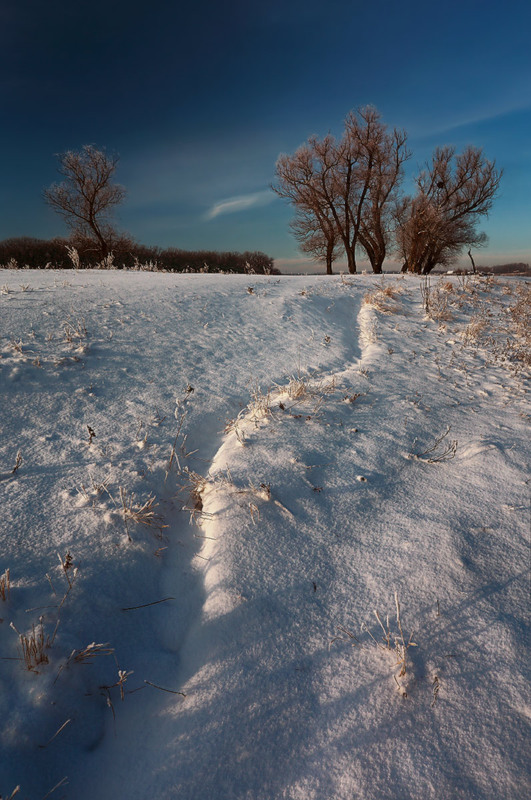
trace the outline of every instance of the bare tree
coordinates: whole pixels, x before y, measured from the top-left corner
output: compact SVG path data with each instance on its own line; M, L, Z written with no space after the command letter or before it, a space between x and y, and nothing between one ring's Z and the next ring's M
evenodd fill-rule
M356 271L355 264L356 247L361 246L367 254L374 272L380 273L386 255L389 238L391 218L391 201L402 177L402 165L410 156L406 143L406 133L395 129L390 134L382 121L380 113L371 105L349 113L345 123L342 172L345 177L343 192L344 205L349 217L350 243L346 249L350 271Z
M45 201L62 216L78 241L95 244L103 260L111 251L113 241L119 240L119 236L110 222L110 217L114 208L122 202L125 196L124 188L111 182L117 166L118 157L109 155L91 145L84 145L80 151L67 151L59 156L60 165L58 171L64 178L63 182L54 184L44 191Z
M346 253L349 272L356 273L356 248L360 246L365 249L375 272L380 272L387 248L391 215L389 211L394 191L401 179L403 162L410 156L405 146L406 134L395 130L390 135L374 107L365 107L346 116L344 136L338 141L330 134L321 139L313 136L292 155L280 155L276 165L277 183L273 188L280 196L286 198L307 217L313 217L315 225L327 241L329 226L333 225Z
M486 234L477 231L476 225L480 217L487 215L491 208L503 173L496 169L495 163L486 159L481 149L470 146L457 156L453 147L437 148L431 161L416 179L417 193L413 198L405 198L396 206L397 232L396 237L399 251L404 260L403 270L427 275L436 265L449 265L464 247L480 246L486 243Z
M276 166L277 183L271 187L278 195L289 200L295 207L297 215L290 226L295 236L301 243L301 250L322 261L323 253L328 274L332 272L333 255L339 236L334 217L327 202L323 199L320 174L322 167L317 153L318 141L316 137L310 137L307 143L298 148L294 155L283 154L279 156Z
M333 274L332 264L339 257L341 241L333 220L320 211L316 213L298 207L296 217L290 222L290 227L295 237L300 243L300 250L309 255L315 260L326 264L326 274Z

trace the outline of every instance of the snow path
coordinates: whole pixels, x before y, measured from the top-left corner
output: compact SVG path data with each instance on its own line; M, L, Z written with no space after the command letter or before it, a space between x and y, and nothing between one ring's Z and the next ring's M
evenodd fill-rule
M255 279L256 292L249 294L250 279L224 275L205 282L203 277L108 273L3 272L0 378L2 391L1 462L11 469L20 450L25 468L0 483L4 513L2 524L4 562L10 569L12 587L9 618L22 633L39 618L39 608L56 602L44 575L50 573L60 593L63 580L56 557L70 550L81 571L74 591L61 611L60 629L50 654L50 666L38 681L51 684L69 653L92 642L111 642L121 667L153 682L173 685L181 640L203 603L202 576L190 563L201 544L181 507L184 498L174 498L176 477L164 478L170 450L183 409L189 450L198 449L197 457L185 460L190 469L204 472L220 443L227 420L236 416L249 399L249 383L285 379L302 362L317 370L322 362L341 363L356 316L344 329L333 319L319 319L329 303L326 283L311 303L306 295L306 278L282 285L274 279ZM73 691L48 687L27 697L29 674L6 722L4 770L16 777L27 770L28 747L36 766L23 785L29 796L41 796L73 769L66 766L78 748L97 749L107 727L112 737L112 719L94 686L114 684L116 672L111 659L98 659L72 677ZM159 498L166 521L168 542L157 541L142 527L133 532L133 545L127 544L119 511L118 486L134 491L142 502L152 492ZM34 754L35 740L28 732L28 722L38 742L47 741L62 723L76 715L68 731L72 746L56 753L47 749ZM134 614L119 613L119 609L158 599L169 594L178 600ZM3 635L8 657L17 657L17 636L4 625ZM87 335L65 342L64 324L86 328ZM149 708L169 697L150 690ZM57 711L49 716L42 707L49 694ZM336 341L324 348L321 337L332 334ZM353 306L346 289L338 304ZM82 689L92 694L78 709ZM276 339L281 328L287 331L279 349ZM96 432L89 448L87 424ZM172 543L156 560L149 555ZM45 631L51 635L55 617ZM8 693L2 709L7 716ZM52 696L64 693L64 703Z
M53 305L38 307L33 292L7 294L11 337L20 337L33 325L44 359L47 309L57 327L74 298L90 332L88 351L57 378L51 367L32 380L31 360L5 345L0 368L2 391L17 401L2 407L0 465L13 460L13 441L33 466L0 483L9 503L5 531L12 574L35 576L15 586L8 610L20 628L29 599L42 597L41 575L50 570L57 549L71 548L81 574L64 608L55 650L62 652L37 676L0 667L17 697L4 707L6 761L0 773L0 787L19 781L28 797L41 797L66 774L65 797L204 798L521 798L529 789L525 747L531 713L528 683L528 574L527 402L524 380L489 360L479 348L462 349L459 333L467 317L458 304L445 328L423 318L418 281L388 281L407 290L396 298L398 314L382 315L361 301L375 279L284 279L79 273L71 290L40 272L35 291L54 293ZM100 517L91 507L71 508L89 471L109 474L109 493L119 485L157 493L168 527L164 543L132 527L133 544L123 536L123 522L103 494ZM113 659L67 670L52 684L69 651L93 641L112 642L121 668L134 671L126 686L141 689L144 678L187 697L146 687L120 701L117 688L109 690L117 716L115 722L95 686L115 682ZM185 412L186 448L199 452L182 462L203 476L201 526L191 525L175 492L173 471L165 480L165 465L179 417ZM399 676L393 653L377 649L370 635L382 638L373 609L393 618L395 590L399 595L406 637L415 629L400 696L393 676ZM456 456L436 464L409 457L429 448L450 425L451 431L435 452L457 439ZM74 721L44 750L35 749L35 735L46 741L68 717ZM169 596L177 599L126 614L118 608ZM480 293L502 308L511 298L481 287ZM262 385L253 405L247 408L249 379ZM339 624L359 639L355 647L346 633L329 647ZM87 423L97 432L93 446L81 445ZM38 497L62 497L42 511ZM238 418L230 433L222 434L228 420ZM98 439L108 450L95 457ZM28 715L38 733L28 735ZM3 641L17 636L2 629ZM22 381L28 395L14 389Z

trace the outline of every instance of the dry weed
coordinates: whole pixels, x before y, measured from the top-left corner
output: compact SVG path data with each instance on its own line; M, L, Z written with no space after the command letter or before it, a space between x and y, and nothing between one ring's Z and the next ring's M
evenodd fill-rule
M309 388L307 383L303 378L299 377L297 378L291 377L287 388L287 392L290 399L295 400L301 400L309 395Z
M133 541L129 529L129 522L132 521L137 524L155 528L161 533L163 529L167 527L162 516L156 512L158 505L155 496L151 495L142 503L136 500L135 494L129 491L124 487L119 487L120 502L126 531L129 541Z
M11 339L10 344L12 349L15 353L22 354L24 346L22 340Z
M366 624L362 624L362 631L366 632L378 649L388 652L394 652L396 659L396 665L400 668L398 674L393 676L399 692L403 698L407 697L405 686L398 680L406 675L408 666L408 652L410 648L419 646L413 641L414 631L407 637L404 633L401 616L401 610L397 591L394 595L395 601L396 632L392 629L389 615L386 616L385 623L378 611L374 609L374 613L383 634L383 643L377 639ZM339 633L330 640L330 645L336 641L348 641L354 646L363 646L361 641L350 631L342 626L336 626Z
M240 426L241 419L242 418L238 417L234 419L228 420L226 425L224 429L224 434L234 433L239 443L243 446L245 446L246 442L245 434L244 433Z
M451 426L448 426L445 432L436 438L433 445L420 453L410 453L408 457L428 463L444 463L454 458L457 451L458 441L454 440L450 442L445 442L441 451L437 452L437 448L443 443L451 430Z
M181 452L185 458L189 455L185 450L184 446L186 441L186 436L183 437L182 430L185 420L187 411L180 414L178 422L178 426L176 435L174 439L168 462L165 469L165 480L167 479L175 464L179 472L181 472L181 465L176 451L179 444L179 439L182 439L180 446ZM188 388L193 392L193 387Z
M385 314L398 313L402 310L400 305L396 302L395 298L400 295L403 291L402 287L389 285L385 286L382 285L378 288L366 293L363 298L363 303L369 305L381 313Z
M250 391L251 399L248 408L249 408L250 418L256 422L271 414L271 390L269 389L264 393L257 382L252 382Z
M516 292L518 300L509 310L515 329L517 335L521 337L527 347L531 348L531 284L527 283L524 285L518 286Z
M204 517L205 513L203 509L203 503L202 496L207 484L207 479L195 472L185 468L182 474L186 477L186 481L178 487L180 491L188 492L189 500L181 509L190 513L190 521L196 521Z
M38 672L37 667L41 665L49 662L48 656L45 650L49 649L53 644L59 623L58 621L51 637L45 634L44 630L43 617L41 616L37 625L33 624L31 632L28 635L20 633L16 628L12 622L9 626L18 634L20 645L22 658L28 670Z
M420 285L423 307L427 317L441 324L441 323L452 319L452 315L449 305L449 293L440 282L434 287L431 286L430 276L426 276L421 279Z
M8 567L2 576L0 576L0 598L5 602L9 599L10 595L10 571Z
M481 313L473 316L468 324L465 328L462 333L463 340L465 345L478 343L479 341L485 333L489 323L486 315Z
M87 329L83 318L75 320L68 320L62 323L63 335L66 342L70 344L87 338Z
M20 790L20 785L17 785L6 799L7 800L13 800ZM1 800L1 796L0 795L0 800Z
M68 663L78 663L82 664L91 663L95 658L103 656L111 655L114 653L114 649L110 647L108 643L97 643L93 642L83 648L73 650L68 659Z

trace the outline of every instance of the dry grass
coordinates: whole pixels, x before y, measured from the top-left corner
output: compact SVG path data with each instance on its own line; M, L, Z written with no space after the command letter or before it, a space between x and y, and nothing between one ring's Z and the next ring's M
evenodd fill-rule
M526 347L531 349L531 284L527 283L524 285L518 286L516 291L517 295L517 302L509 308L509 312L514 325L516 334L522 339Z
M461 334L465 345L476 344L480 341L487 331L489 325L489 321L485 313L478 313L472 317L470 321Z
M124 686L128 678L134 672L118 669L118 680L114 683L110 685L103 685L99 687L106 698L107 704L111 711L114 721L116 718L114 706L111 697L111 689L118 688L120 692L120 697L123 702L125 698Z
M47 793L42 799L43 800L47 800L56 790L62 786L63 786L68 783L68 779L66 775L56 784Z
M493 284L477 280L474 284L470 283L467 287L467 299L470 303L465 302L465 292L458 296L455 303L461 309L470 304L477 310L461 333L465 346L483 347L499 363L509 368L516 374L531 368L531 285L527 282L517 285L515 289L508 287L501 293L507 296L515 296L515 302L507 307L503 308L503 315L496 311L495 307L486 295Z
M8 567L0 578L0 598L5 602L9 599L10 595L10 571Z
M333 394L336 390L336 382L334 377L327 381L323 380L316 382L304 377L299 374L297 377L291 377L286 391L290 399L297 401L308 399L317 398L321 399L328 395Z
M386 650L394 650L396 657L396 662L400 667L398 678L405 676L407 671L407 654L410 647L416 647L417 645L413 640L414 632L412 632L406 642L406 638L402 626L400 605L397 593L395 591L396 621L398 633L393 633L390 626L389 616L387 616L385 626L377 610L374 613L383 632ZM398 682L395 675L395 679L403 697L407 696Z
M271 414L271 403L272 400L270 388L264 393L257 382L253 382L250 389L251 401L248 406L250 418L256 422Z
M295 400L300 400L305 398L311 393L307 382L302 377L291 377L287 389L287 393L290 399Z
M454 284L450 281L446 281L441 283L440 287L441 291L444 291L450 294L454 292L455 290Z
M44 630L43 617L40 617L37 625L33 624L31 633L27 634L21 634L11 622L10 627L18 634L21 652L21 658L29 671L38 672L38 667L49 662L48 656L45 651L52 646L56 635L59 623L58 621L51 637L45 634Z
M11 339L10 344L12 349L15 353L22 354L24 346L22 340Z
M106 643L97 643L93 642L83 648L73 650L70 654L66 662L61 665L54 681L56 683L64 669L68 668L72 664L91 664L96 658L113 655L115 650Z
M444 463L454 458L457 452L458 440L445 441L452 427L448 426L445 432L435 439L434 443L427 449L419 453L410 453L408 457L428 463ZM441 444L443 446L438 451Z
M452 314L449 305L449 291L447 287L447 282L440 282L432 288L431 283L430 276L421 277L420 287L423 307L427 317L440 324L452 319Z
M80 269L81 267L80 257L78 251L75 247L71 247L66 244L66 249L71 262L74 269Z
M132 522L156 529L161 533L163 529L167 527L162 516L156 510L158 506L155 496L151 495L142 503L136 500L136 495L121 486L119 489L120 502L126 531L129 541L133 541L129 529L129 523Z
M399 303L397 303L395 298L402 294L403 290L401 287L389 285L385 286L383 284L378 288L366 293L363 298L363 303L369 305L379 312L385 314L400 313L402 309Z
M408 652L410 648L419 646L413 640L414 635L413 631L408 638L404 632L401 616L401 610L397 591L394 595L395 603L395 609L396 631L392 627L389 614L384 621L378 610L373 611L383 635L383 641L378 640L366 624L362 624L362 631L366 632L378 649L387 652L394 652L396 659L395 663L399 668L398 674L393 676L399 692L404 699L408 696L405 687L399 680L406 675L408 668ZM344 626L337 626L338 634L331 639L330 645L336 641L347 641L353 646L363 646L363 642Z
M62 327L64 339L67 343L72 344L76 342L79 342L87 338L87 330L84 319L80 319L72 320L68 320L62 323Z
M288 411L295 406L308 400L316 400L315 406L312 410L312 414L316 414L323 402L326 395L331 394L336 390L335 378L317 381L311 377L302 375L299 368L296 376L292 375L289 379L287 386L276 385L264 392L257 382L252 382L250 391L251 399L246 409L242 410L237 417L228 421L224 429L225 434L234 433L238 441L244 447L246 443L246 437L245 422L253 422L256 428L259 422L265 418L272 416L275 410ZM287 404L285 400L286 394L291 403Z
M235 417L237 418L228 420L224 429L224 434L234 433L240 445L245 446L246 442L245 435L240 425L241 419L240 417Z
M190 513L190 521L198 521L206 515L203 509L203 501L202 496L207 484L207 479L194 471L185 468L182 473L185 478L185 482L178 487L180 491L188 493L188 501L181 509Z
M86 502L91 504L94 509L97 505L97 500L102 494L106 494L112 499L108 489L109 477L106 478L102 481L96 481L91 475L90 478L91 482L90 485L81 484L81 487L77 490L79 495Z
M438 694L440 689L440 680L439 676L435 673L432 685L433 699L431 704L432 708L436 703L438 698Z
M83 664L91 663L96 658L111 655L114 653L114 649L110 647L108 643L98 643L92 642L84 648L73 650L68 659L68 662Z
M186 440L186 436L183 436L182 431L186 416L186 412L183 412L179 418L177 432L173 442L168 462L165 471L165 481L175 465L180 473L181 471L181 465L177 453L178 446L184 457L188 457L189 453L186 453L185 446ZM160 421L164 419L159 417ZM193 391L192 387L188 388Z

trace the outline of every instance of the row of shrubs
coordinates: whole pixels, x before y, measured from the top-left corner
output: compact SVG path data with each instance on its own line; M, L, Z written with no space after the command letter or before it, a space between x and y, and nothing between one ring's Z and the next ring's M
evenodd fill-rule
M18 237L0 241L0 266L15 268L58 268L149 269L155 271L190 272L220 272L270 274L281 274L274 266L274 259L259 251L234 252L194 251L143 245L121 239L113 249L112 256L102 261L99 253L76 240L61 238L46 240L27 237Z

